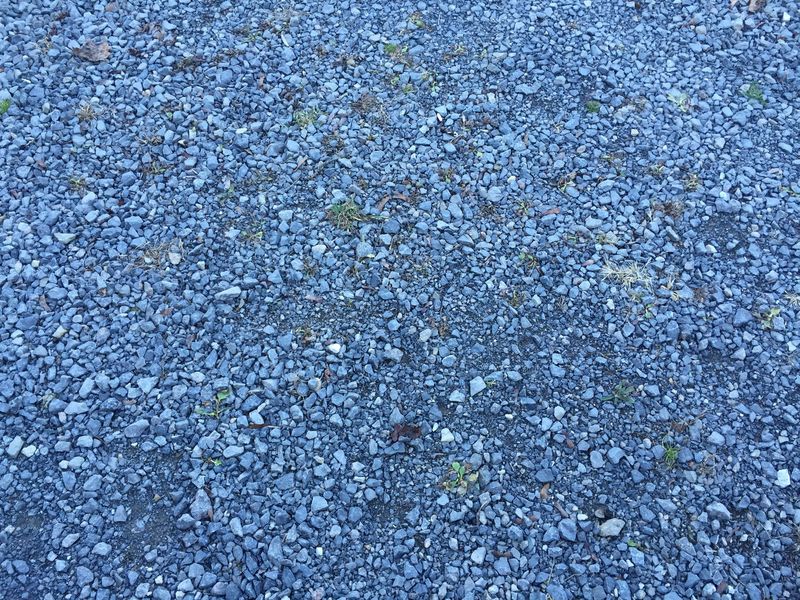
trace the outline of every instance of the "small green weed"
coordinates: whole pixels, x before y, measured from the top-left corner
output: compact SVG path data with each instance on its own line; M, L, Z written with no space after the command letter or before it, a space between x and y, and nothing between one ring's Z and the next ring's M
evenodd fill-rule
M773 329L774 325L774 319L781 314L781 309L778 307L770 307L769 309L760 314L760 322L763 328L768 330Z
M599 101L595 100L590 100L585 103L585 108L587 112L591 114L595 114L600 112L601 105Z
M679 446L673 445L669 443L664 443L664 454L662 458L665 465L669 468L674 468L677 463L678 455L680 450Z
M766 104L766 100L763 91L757 82L751 82L745 89L743 93L748 99L755 100L764 105Z
M74 191L81 193L86 189L87 185L85 180L82 176L74 175L69 178L68 183L70 188Z
M409 21L416 27L420 29L428 29L429 25L425 22L423 16L419 11L414 11L409 17Z
M478 473L471 473L471 465L467 464L465 465L457 461L453 461L450 466L450 471L443 485L449 491L455 491L460 494L464 494L467 490L470 484L475 483L478 478Z
M197 407L195 410L196 413L203 416L208 416L217 419L225 412L226 408L224 404L227 399L231 394L230 388L225 388L225 389L218 391L214 396L211 401L204 402L202 407Z
M364 214L360 207L351 199L341 203L335 204L329 207L327 215L329 220L338 228L348 231L357 223L368 221L368 216Z
M627 381L622 381L615 386L609 394L601 398L604 401L613 401L623 403L627 403L632 401L632 397L636 387L631 386Z
M685 177L683 181L685 191L690 192L696 191L700 186L701 181L699 176L695 173L691 173Z
M691 102L689 96L684 93L674 92L670 92L667 97L681 112L688 112L691 106Z
M408 47L404 46L400 47L399 45L392 43L386 43L383 48L384 52L395 61L403 64L410 65L411 61L408 52Z
M2 116L6 114L10 108L11 106L11 100L7 98L6 99L0 100L0 116Z
M519 257L520 260L524 268L528 271L539 270L540 266L539 261L536 256L526 251L521 251Z
M305 128L316 123L321 113L316 107L313 107L308 109L295 111L293 114L293 120L300 128Z

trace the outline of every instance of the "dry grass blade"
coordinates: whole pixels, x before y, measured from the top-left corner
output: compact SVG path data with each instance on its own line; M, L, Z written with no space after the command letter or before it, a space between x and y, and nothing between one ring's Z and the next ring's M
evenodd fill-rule
M631 263L621 266L607 260L602 269L603 279L612 279L622 284L625 288L629 289L635 286L641 286L647 288L651 287L652 281L644 266L636 263Z
M96 45L92 40L87 40L81 47L73 49L73 54L82 59L96 63L104 62L110 57L111 49L108 43L104 41Z

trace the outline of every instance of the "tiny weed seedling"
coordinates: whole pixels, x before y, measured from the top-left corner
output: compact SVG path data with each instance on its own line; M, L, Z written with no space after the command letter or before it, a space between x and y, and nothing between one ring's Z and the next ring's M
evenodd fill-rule
M555 183L555 187L562 193L566 193L567 189L571 187L575 186L575 181L578 175L576 171L573 171L559 178Z
M767 104L764 96L763 91L759 85L759 84L755 82L751 82L745 89L743 93L746 98L757 101L763 105Z
M316 123L321 113L316 107L297 111L293 113L293 120L300 128L305 128Z
M690 173L683 181L685 191L690 192L696 191L699 187L701 182L700 177L694 173Z
M631 539L627 539L626 543L629 548L634 548L641 551L642 547L641 543L635 540Z
M347 231L351 230L356 223L365 222L368 218L357 204L352 200L347 200L346 202L335 204L328 209L328 219L337 227Z
M688 95L684 93L674 92L670 92L668 96L669 101L673 103L681 112L688 112L691 105L690 100Z
M680 450L678 446L668 443L664 443L664 454L662 458L663 461L666 466L671 469L674 468L677 463L678 456L679 450Z
M621 403L628 403L632 401L632 397L636 387L631 386L627 381L622 381L615 386L610 393L603 397L602 398L603 401L613 401Z
M596 114L600 112L601 105L599 101L595 100L590 100L585 103L585 111L591 114Z
M10 108L11 106L11 100L7 98L6 99L0 100L0 116L2 116L6 114Z
M774 319L781 314L781 309L778 307L772 307L760 314L760 322L763 328L769 330L773 329L774 325Z
M85 179L81 176L71 176L68 181L69 187L74 191L81 193L86 189L87 185Z
M521 251L519 257L519 258L524 268L528 271L539 270L540 266L538 259L532 254L525 251Z
M211 401L205 402L203 406L195 409L196 413L203 416L208 416L217 419L225 412L226 408L224 404L231 393L231 389L227 388L216 392Z
M424 20L422 14L418 11L414 11L409 17L409 22L413 24L416 27L420 29L427 29L429 28L428 24Z
M411 62L408 52L408 47L406 46L401 47L393 43L386 43L383 48L384 52L395 61L404 64L409 65Z
M466 47L462 44L455 44L448 50L444 53L442 58L446 62L450 61L454 59L466 55L467 51Z
M464 494L467 490L470 484L475 483L478 478L478 473L471 473L471 466L468 464L465 465L457 461L453 461L450 466L450 471L447 478L444 483L444 487L449 491L454 491L460 494Z
M520 307L526 300L526 296L525 292L514 289L511 293L508 298L508 303L511 307L516 308Z

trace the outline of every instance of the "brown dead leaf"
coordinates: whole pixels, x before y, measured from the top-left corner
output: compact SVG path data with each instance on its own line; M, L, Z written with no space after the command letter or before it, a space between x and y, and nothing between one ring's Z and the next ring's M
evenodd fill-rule
M96 45L92 40L87 40L80 48L73 49L73 53L78 57L85 60L96 63L104 62L110 57L111 49L108 43L104 41Z
M415 439L421 436L421 429L419 425L395 424L389 435L389 438L393 443L398 441L402 437L406 437L410 439Z
M547 500L549 497L549 493L550 483L546 483L542 485L542 486L539 493L541 501L542 500Z
M401 200L405 202L410 202L410 198L406 195L401 193L395 193L386 196L376 203L376 207L378 211L382 211L384 207L389 200L396 199Z
M748 11L752 13L757 12L761 10L766 6L767 0L749 0L748 7Z

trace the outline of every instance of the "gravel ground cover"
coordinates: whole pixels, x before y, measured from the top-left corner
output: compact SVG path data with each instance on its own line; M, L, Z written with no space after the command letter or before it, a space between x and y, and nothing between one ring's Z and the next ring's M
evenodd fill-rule
M800 599L800 370L800 16L796 2L696 1L273 2L200 0L120 0L109 2L6 2L0 13L0 597L9 599L408 598Z

